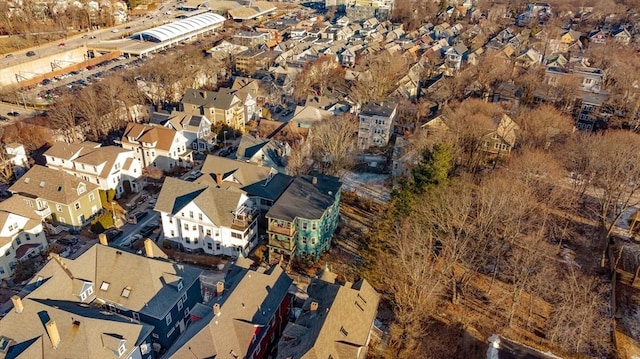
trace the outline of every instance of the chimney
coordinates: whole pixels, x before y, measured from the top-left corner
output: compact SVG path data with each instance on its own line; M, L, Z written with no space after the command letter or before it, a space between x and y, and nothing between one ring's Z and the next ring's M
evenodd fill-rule
M217 173L216 176L216 183L219 185L221 185L223 181L223 177L221 173Z
M54 348L57 348L61 340L60 337L55 321L51 320L52 321L47 322L45 326L50 339L51 343Z
M153 247L153 242L151 239L147 238L146 240L145 238L144 244L145 256L149 258L154 258Z
M218 281L216 285L216 294L217 296L221 296L223 294L224 290L224 282L220 281Z
M14 307L16 313L22 313L24 309L22 301L20 297L16 295L15 295L11 297Z
M317 184L318 181L316 176L313 176L312 180L312 184L314 185L318 185Z
M319 306L318 302L312 301L314 302L311 302L310 306L310 310L311 312L315 312L317 311Z
M108 241L107 237L105 233L102 233L98 235L99 243L106 246L108 245Z
M215 316L219 316L220 314L220 305L219 303L215 303L213 307L213 311Z

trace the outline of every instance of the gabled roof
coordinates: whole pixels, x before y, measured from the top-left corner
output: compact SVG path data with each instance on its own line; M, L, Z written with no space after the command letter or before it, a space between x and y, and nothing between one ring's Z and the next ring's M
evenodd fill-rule
M245 192L233 187L220 188L212 183L211 185L200 183L190 182L174 178L167 177L160 192L156 205L154 209L158 211L173 214L177 214L188 204L193 203L202 210L205 216L218 226L227 227L231 227L233 223L233 211L237 209L244 204L242 197ZM222 175L232 175L227 173Z
M70 204L97 188L96 185L64 172L38 165L35 165L8 189L9 191L30 197L40 198L57 203L64 204ZM78 188L82 185L86 186L86 190L82 193L78 194Z
M204 122L205 126L210 126L211 122L203 115L188 113L189 112L173 111L170 115L166 124L165 123L165 127L171 128L177 131L185 131L197 133L200 129L201 124Z
M362 116L372 116L391 117L393 113L397 107L397 104L392 102L382 102L378 103L374 102L371 102L364 105L360 114Z
M127 126L121 139L122 143L128 143L137 146L135 142L130 142L128 138L131 137L136 141L141 142L151 143L151 144L155 143L155 148L166 151L170 150L176 136L180 136L177 131L162 126L148 125L136 123L129 123Z
M50 156L63 159L69 161L98 147L100 147L100 144L94 142L86 141L81 143L75 143L57 142L47 150L44 154L46 156Z
M221 92L207 91L195 89L187 89L181 101L184 104L192 104L197 106L201 106L205 108L230 109L234 101L237 97L232 93L226 92Z
M0 327L0 340L12 340L6 353L6 358L118 358L117 351L118 347L113 348L114 342L108 343L103 342L104 336L111 336L118 345L124 340L126 350L122 357L127 357L131 354L134 347L141 344L143 339L147 338L154 327L146 324L133 322L123 317L104 311L97 307L81 306L74 302L65 300L39 299L28 297L22 300L24 308L20 314L12 310L2 321ZM50 322L55 322L55 326L60 337L59 343L55 349L44 326Z
M330 279L334 277L323 272L322 279L313 279L307 289L309 296L303 307L303 311L294 324L286 327L282 337L278 344L278 359L293 358L307 359L316 358L355 359L363 358L362 353L366 351L367 340L376 315L380 296L365 279L361 280L350 286L344 286L322 280L326 278ZM311 311L311 303L317 303L317 310Z
M290 222L296 218L313 219L320 219L326 210L335 203L337 195L341 188L342 184L337 177L319 174L314 176L306 175L297 176L285 191L267 213L265 217L284 220Z
M197 181L204 185L215 183L217 174L223 175L223 183L225 187L231 187L242 188L250 185L265 179L271 175L277 173L276 169L266 166L261 166L253 163L249 163L213 155L209 155L205 160L201 169L203 175Z
M268 268L249 268L252 262L244 258L238 258L237 262L224 279L224 293L206 305L197 305L192 312L192 324L176 343L169 350L166 356L176 359L191 359L195 356L199 358L228 357L248 358L253 352L256 345L266 336L269 322L274 318L280 305L286 298L287 293L292 281L283 271L279 265ZM220 314L215 316L211 307L219 304ZM256 340L252 340L255 334Z
M38 274L39 277L46 278L46 282L31 293L28 297L43 299L51 298L63 301L80 301L74 293L74 280L79 279L93 283L95 297L128 309L159 319L164 318L169 309L174 305L187 289L191 287L199 278L201 270L187 265L173 263L162 259L149 258L102 245L95 245L76 259L61 259L67 268L68 274L64 271L57 259L50 260ZM183 290L179 291L164 280L167 274L182 278L183 284Z

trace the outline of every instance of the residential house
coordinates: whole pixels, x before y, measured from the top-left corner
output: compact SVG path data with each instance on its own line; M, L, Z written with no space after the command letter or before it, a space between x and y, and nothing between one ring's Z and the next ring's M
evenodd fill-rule
M38 165L35 165L9 188L10 192L21 197L29 207L33 208L42 219L51 217L54 223L75 227L81 227L88 223L93 216L99 213L102 207L97 185L65 172Z
M515 144L519 127L509 116L503 115L497 122L495 128L482 137L482 150L489 155L493 155L496 157L509 155Z
M233 36L233 43L237 45L244 46L251 48L257 47L266 43L269 39L269 33L264 32L246 31L237 31Z
M86 141L81 143L73 143L57 142L44 153L47 167L65 172L97 185L100 190L106 191L113 190L117 199L124 194L141 191L144 184L137 182L142 175L142 164L134 155L134 150L113 146L107 146L103 147L97 143Z
M515 60L513 65L524 68L529 68L540 64L542 60L543 56L539 51L533 48L529 48L526 52L519 56Z
M591 44L602 44L606 43L607 37L607 35L603 30L599 29L598 30L594 30L590 32L588 36L589 42Z
M277 359L296 358L303 359L320 358L349 359L363 359L367 357L367 350L372 337L380 296L375 290L365 279L361 279L354 283L347 282L344 286L334 282L336 275L325 270L320 279L313 278L307 289L308 297L303 304L301 313L294 322L288 324L278 344Z
M458 45L450 47L444 51L445 61L445 65L450 69L454 71L458 71L462 66L463 62L467 60L468 54L468 48L463 44L458 44Z
M154 209L159 212L162 223L164 238L177 243L180 247L189 252L202 251L208 254L233 256L247 255L258 242L258 230L257 225L258 209L245 192L233 187L224 186L223 179L231 174L225 173L217 173L215 185L203 182L195 183L173 178L166 178Z
M424 61L419 61L411 67L406 75L398 81L398 88L393 92L401 97L410 101L417 101L420 91L421 79L422 75L425 71L425 65Z
M174 346L169 349L165 356L174 359L212 358L218 357L264 359L268 357L285 327L289 316L292 300L288 290L293 282L279 266L253 268L253 261L240 257L231 268L223 281L217 282L214 297L205 305L199 304L191 312L192 324Z
M291 154L291 146L286 142L273 139L262 138L254 134L244 134L241 138L236 154L236 159L242 161L249 162L276 168L280 173L284 173L287 163L287 159Z
M545 74L545 82L552 86L558 85L562 79L571 76L575 77L577 86L583 91L596 92L596 93L601 91L604 80L604 73L601 69L597 68L582 66L576 66L572 68L567 68L547 67Z
M166 127L181 133L187 140L187 146L192 149L200 153L212 150L216 140L216 134L211 132L212 122L204 115L189 113L191 112L174 111L169 115L164 125Z
M336 25L342 27L344 27L350 24L350 21L348 17L344 16L342 16L336 20Z
M309 106L305 105L306 106L296 106L293 115L288 122L293 123L297 127L306 129L310 129L314 124L319 122L326 118L333 116L333 112L329 111L310 105Z
M354 45L349 47L348 47L342 51L339 55L340 59L340 63L345 67L351 67L355 66L357 57L365 47L362 45Z
M247 193L250 199L259 210L261 214L266 213L285 190L292 179L290 176L278 173L276 169L266 166L248 162L239 161L218 156L210 155L204 161L201 171L204 175L197 179L199 183L223 187L224 188L236 188ZM222 185L217 184L221 177L217 174L222 174Z
M193 89L187 89L181 101L181 107L182 111L193 113L198 113L205 116L215 125L222 124L240 130L244 130L245 122L244 105L240 98L233 93L221 91L216 92Z
M150 166L159 168L164 171L170 171L177 167L190 167L193 159L192 152L188 146L188 140L182 133L166 127L133 123L129 123L125 129L121 142L123 148L134 151L134 157L139 160L143 168Z
M249 75L254 74L258 70L263 70L269 68L277 56L277 53L256 48L254 49L249 49L235 55L234 63L236 71Z
M4 145L4 163L0 165L6 169L6 166L10 166L13 173L16 177L18 177L28 170L29 167L27 154L23 144L17 143L9 143Z
M44 354L35 357L68 358L88 357L95 358L123 357L128 358L155 358L154 352L168 348L189 326L191 319L190 312L198 302L202 301L200 282L201 269L169 261L154 242L148 239L144 245L145 256L134 254L101 244L94 245L76 259L64 259L52 253L51 259L34 277L27 287L31 292L23 299L14 301L14 311L4 318L0 330L0 334L15 341L17 350Z
M612 36L615 42L616 42L625 46L629 44L632 38L632 37L628 30L627 30L623 28L618 28L612 32Z
M342 183L336 177L325 175L303 175L295 178L266 214L268 225L267 231L270 262L279 257L300 258L311 257L316 259L330 248L333 234L338 225L340 196Z
M19 262L36 256L43 252L48 245L41 216L34 208L29 206L26 201L19 196L12 196L0 203L0 280L6 279L13 275L14 269Z
M384 146L388 143L393 131L394 122L397 112L397 104L390 102L383 102L377 103L374 102L364 105L359 115L358 146L359 150L366 150L371 147L379 147Z

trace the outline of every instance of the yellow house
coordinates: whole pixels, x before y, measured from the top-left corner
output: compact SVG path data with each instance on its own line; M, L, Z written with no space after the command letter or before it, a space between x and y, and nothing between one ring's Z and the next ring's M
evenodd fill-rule
M15 195L19 195L29 207L33 208L43 218L51 218L54 223L75 227L81 227L88 223L92 217L100 211L102 206L97 185L90 182L64 172L42 166L36 165L26 173L13 185L8 189Z

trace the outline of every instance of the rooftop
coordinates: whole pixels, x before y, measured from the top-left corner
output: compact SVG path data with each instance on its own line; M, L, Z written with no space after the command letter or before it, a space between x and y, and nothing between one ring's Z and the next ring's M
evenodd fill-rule
M337 177L325 175L302 175L295 178L278 200L268 212L265 217L285 220L291 222L296 218L313 219L317 219L321 218L326 210L334 203L342 185Z

